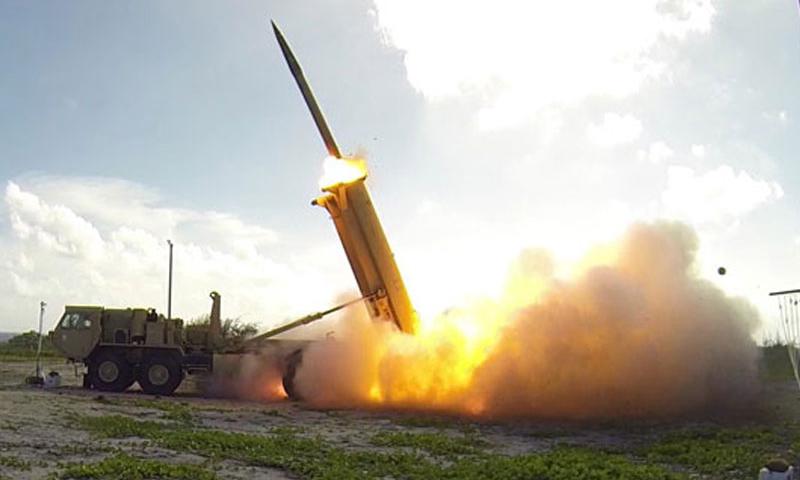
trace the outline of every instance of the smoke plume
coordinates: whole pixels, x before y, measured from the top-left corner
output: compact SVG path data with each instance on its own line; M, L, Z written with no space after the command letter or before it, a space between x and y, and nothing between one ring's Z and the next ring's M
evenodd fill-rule
M282 383L282 359L288 353L269 348L265 348L255 354L224 354L215 356L213 374L198 385L205 395L215 397L234 398L263 401L274 401L286 398Z
M428 322L423 319L421 332L413 337L399 333L390 325L374 323L363 314L353 314L344 320L335 341L317 342L307 349L296 380L301 394L314 405L325 407L370 407L409 408L488 417L610 418L677 415L730 406L752 397L756 384L757 350L751 335L758 319L755 310L743 300L727 297L721 290L697 276L694 268L697 240L695 233L684 224L662 223L633 225L617 243L588 254L581 271L568 280L558 279L548 253L530 249L512 266L505 294L502 299L485 299L463 308L451 310Z

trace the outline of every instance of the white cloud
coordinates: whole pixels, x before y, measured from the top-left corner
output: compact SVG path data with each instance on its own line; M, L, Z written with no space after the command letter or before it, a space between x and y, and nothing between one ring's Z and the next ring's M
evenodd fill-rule
M500 128L517 124L545 105L573 104L591 96L625 97L638 91L644 81L661 75L669 68L653 51L661 41L681 41L691 33L708 33L715 11L711 0L625 0L611 3L582 0L554 2L524 2L516 0L479 1L446 0L431 2L420 0L375 0L377 21L386 42L405 52L405 64L409 82L427 98L434 100L468 94L480 99L479 124L485 128Z
M646 160L654 164L660 164L672 157L674 155L674 151L663 141L657 141L650 144L647 150L638 150L638 158L641 160Z
M779 183L755 178L743 169L737 173L731 166L723 165L701 174L689 167L673 165L667 171L667 187L661 198L666 215L699 224L708 223L719 223L733 220L752 211L760 205L774 201L783 196L783 191Z
M430 199L423 199L417 207L417 213L420 215L429 215L434 214L441 209L441 205L437 201Z
M636 117L630 114L622 115L614 113L606 113L601 124L590 124L587 129L587 136L593 144L603 147L611 147L632 142L638 138L642 131L642 124Z
M789 119L788 113L784 110L780 110L778 111L768 111L762 112L761 116L766 120L775 123L779 124L781 126L787 126Z
M691 154L696 157L701 158L705 157L706 151L705 146L703 145L698 144L695 144L691 145Z
M33 305L44 298L55 311L50 313L53 322L64 304L96 304L110 306L137 306L162 308L166 302L167 234L175 241L175 281L173 312L189 319L209 309L208 291L219 290L224 296L224 315L259 323L263 326L280 323L294 316L325 308L343 291L354 288L347 265L329 251L321 258L319 252L302 252L292 249L289 256L273 231L262 226L248 224L232 214L172 208L163 205L158 193L135 184L111 179L96 179L40 177L6 185L4 201L11 228L0 234L0 286L7 293L7 301L0 304L0 330L22 330L31 326L21 322Z
M62 254L87 258L95 258L103 253L103 243L97 230L88 222L77 215L71 210L61 205L49 205L42 202L37 196L21 190L15 183L10 182L6 188L5 201L10 213L10 219L13 230L20 239L37 243L42 247Z

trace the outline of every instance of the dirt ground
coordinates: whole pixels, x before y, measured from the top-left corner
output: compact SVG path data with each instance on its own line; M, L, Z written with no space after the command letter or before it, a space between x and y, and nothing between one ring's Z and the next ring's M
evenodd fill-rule
M228 479L283 478L342 478L333 467L346 469L350 477L431 478L467 462L481 479L477 465L499 462L509 468L506 478L565 478L557 474L537 476L539 466L535 456L563 448L552 461L578 462L596 455L601 469L607 462L612 473L606 475L578 474L570 478L674 478L636 470L651 466L679 478L756 478L760 460L780 454L792 462L800 444L800 395L792 381L770 382L762 395L767 399L755 414L718 419L648 422L612 422L589 424L526 421L506 422L482 422L418 413L354 411L317 411L287 400L269 403L202 398L188 381L174 397L161 399L138 392L111 394L82 389L72 367L59 360L45 361L44 371L60 371L63 386L51 390L24 385L24 378L32 372L32 362L0 362L0 478L135 478L136 467L152 478L196 478L196 473L159 470L161 464L198 466L212 478ZM133 422L161 422L165 431L175 425L191 425L192 431L240 433L245 435L229 438L242 444L241 450L226 450L224 446L195 445L183 450L169 447L176 440L152 433L130 436L87 427L86 418L119 420L120 416ZM291 443L297 438L333 449L325 455L345 459L341 465L330 465L310 452L288 455L277 445L270 444L273 450L260 450L260 444L246 442L277 435ZM111 469L70 473L69 466L98 464L125 453L153 464L137 464L125 473ZM417 454L417 465L403 470L379 463L405 461ZM416 467L428 461L435 474ZM527 467L508 462L516 458L525 459ZM626 464L613 468L619 454ZM266 455L262 460L246 446ZM745 461L741 457L756 453Z

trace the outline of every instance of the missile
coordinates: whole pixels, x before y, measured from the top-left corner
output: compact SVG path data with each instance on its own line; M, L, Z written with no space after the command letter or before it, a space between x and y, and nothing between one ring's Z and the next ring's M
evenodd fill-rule
M311 203L324 207L329 212L341 241L355 278L372 318L393 322L401 332L412 334L417 330L418 320L386 237L364 181L367 176L363 175L359 178L335 184L336 188L322 187L326 194ZM282 33L273 20L272 25L277 41L321 135L330 156L341 159L341 154L322 112L298 62ZM285 327L293 327L313 321L317 316L311 316L299 320ZM279 328L267 334L279 333L284 327Z
M303 71L284 36L274 21L270 21L275 35L284 57L293 76L299 88L307 106L319 131L329 155L338 158L343 158L331 131L309 84L306 79Z

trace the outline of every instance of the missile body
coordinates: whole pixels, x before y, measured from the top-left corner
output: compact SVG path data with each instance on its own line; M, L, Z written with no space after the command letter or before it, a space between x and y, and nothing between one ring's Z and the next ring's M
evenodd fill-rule
M404 333L416 333L418 321L398 267L365 183L366 175L358 179L323 187L325 194L311 203L325 208L331 216L361 293L365 299L371 318L393 322ZM318 128L329 154L339 159L343 158L319 106L297 60L277 25L272 21L273 29L284 56Z
M324 143L329 155L337 158L341 158L341 154L323 113L318 104L311 88L306 79L303 71L282 33L273 20L272 24L273 30L288 66L302 94L306 104L322 137Z

